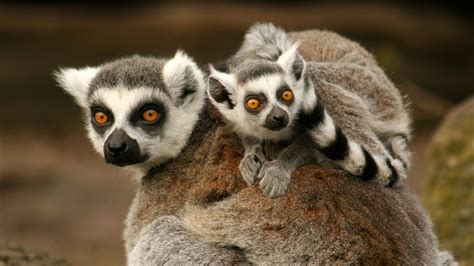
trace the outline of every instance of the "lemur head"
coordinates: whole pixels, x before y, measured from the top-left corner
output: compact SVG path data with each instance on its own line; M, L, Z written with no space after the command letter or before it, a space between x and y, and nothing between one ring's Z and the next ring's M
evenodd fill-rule
M62 88L74 97L85 113L88 135L96 151L104 157L106 162L119 166L129 166L144 172L153 166L175 157L179 154L185 145L197 121L205 99L205 85L203 74L192 59L182 52L178 51L174 57L169 60L137 56L121 59L96 67L87 67L79 69L70 68L62 69L56 73L56 78Z
M297 52L297 43L281 54L276 62L268 60L247 60L238 66L230 73L221 72L211 67L211 73L208 80L208 93L212 103L216 106L226 119L231 122L239 133L260 139L281 140L291 136L294 122L304 97L305 83L305 63L302 57Z

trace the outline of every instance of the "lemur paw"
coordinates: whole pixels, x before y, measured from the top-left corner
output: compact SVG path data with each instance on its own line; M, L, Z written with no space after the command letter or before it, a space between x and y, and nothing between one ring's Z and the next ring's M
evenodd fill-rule
M349 149L345 159L341 160L335 162L338 167L348 172L354 176L366 178L366 167L368 163L367 158L368 157L372 158L368 152L364 148L358 144L354 142L350 141L349 144Z
M401 160L397 159L393 159L391 163L394 168L398 174L400 180L401 179L406 179L407 177L407 170L404 163Z
M244 180L250 185L254 184L260 170L266 159L262 149L259 145L246 152L244 157L240 163L239 168Z
M264 194L272 198L276 198L285 195L288 191L291 179L291 172L282 165L278 160L270 161L265 162L258 176L261 180L259 184Z
M406 178L406 170L403 165L401 161L397 159L391 159L387 158L383 161L382 159L378 164L380 168L378 176L377 177L377 181L383 185L387 187L392 187L398 180Z

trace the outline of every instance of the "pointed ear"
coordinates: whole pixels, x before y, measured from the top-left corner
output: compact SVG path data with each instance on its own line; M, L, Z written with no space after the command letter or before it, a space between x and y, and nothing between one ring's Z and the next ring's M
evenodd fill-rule
M203 74L191 57L179 50L178 50L173 58L168 61L163 68L162 76L165 84L172 97L173 102L177 105L187 104L193 100L196 93L204 93L205 85Z
M219 107L225 107L232 110L235 105L234 101L232 100L235 94L236 84L237 83L234 75L223 72L218 71L210 64L210 74L208 80L208 84L207 91L210 98L213 103Z
M87 98L90 84L92 80L96 75L100 69L97 67L85 67L80 69L72 68L68 68L60 69L54 73L55 78L61 88L62 88L69 94L73 96L78 104L83 108L87 108Z
M300 56L297 50L299 43L297 43L293 45L278 58L278 64L290 75L294 77L295 81L299 81L302 77L305 67L305 63L304 59Z

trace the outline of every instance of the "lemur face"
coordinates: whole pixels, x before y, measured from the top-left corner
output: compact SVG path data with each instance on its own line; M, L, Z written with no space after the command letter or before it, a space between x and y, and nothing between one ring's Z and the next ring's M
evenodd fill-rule
M231 74L220 72L211 67L211 74L208 81L208 92L213 103L219 110L234 126L237 131L245 135L255 137L259 139L281 140L290 137L293 132L293 125L303 99L304 89L304 84L302 75L304 70L304 60L297 54L296 46L281 55L277 62L262 60L249 60L243 63Z
M194 62L182 52L178 52L175 57L167 61L162 59L148 58L136 56L119 60L94 68L72 69L63 69L57 75L57 80L64 89L73 96L83 109L86 117L86 126L88 130L88 135L96 151L104 157L106 162L119 166L129 166L146 172L151 167L177 156L185 145L198 119L205 97L203 75Z

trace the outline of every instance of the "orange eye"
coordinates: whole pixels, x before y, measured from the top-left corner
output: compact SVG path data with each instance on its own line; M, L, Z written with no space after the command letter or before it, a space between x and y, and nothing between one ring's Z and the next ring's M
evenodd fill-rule
M255 98L251 98L246 101L246 108L250 110L255 110L259 108L260 106L261 105L259 100Z
M103 125L109 121L109 116L106 114L102 112L99 111L94 114L94 118L95 122L99 125Z
M147 109L149 110L145 110L142 114L142 119L147 122L152 123L156 122L159 118L160 114L157 110L153 109Z
M289 89L287 89L283 91L281 95L281 99L284 101L289 102L293 100L293 94L291 90Z

